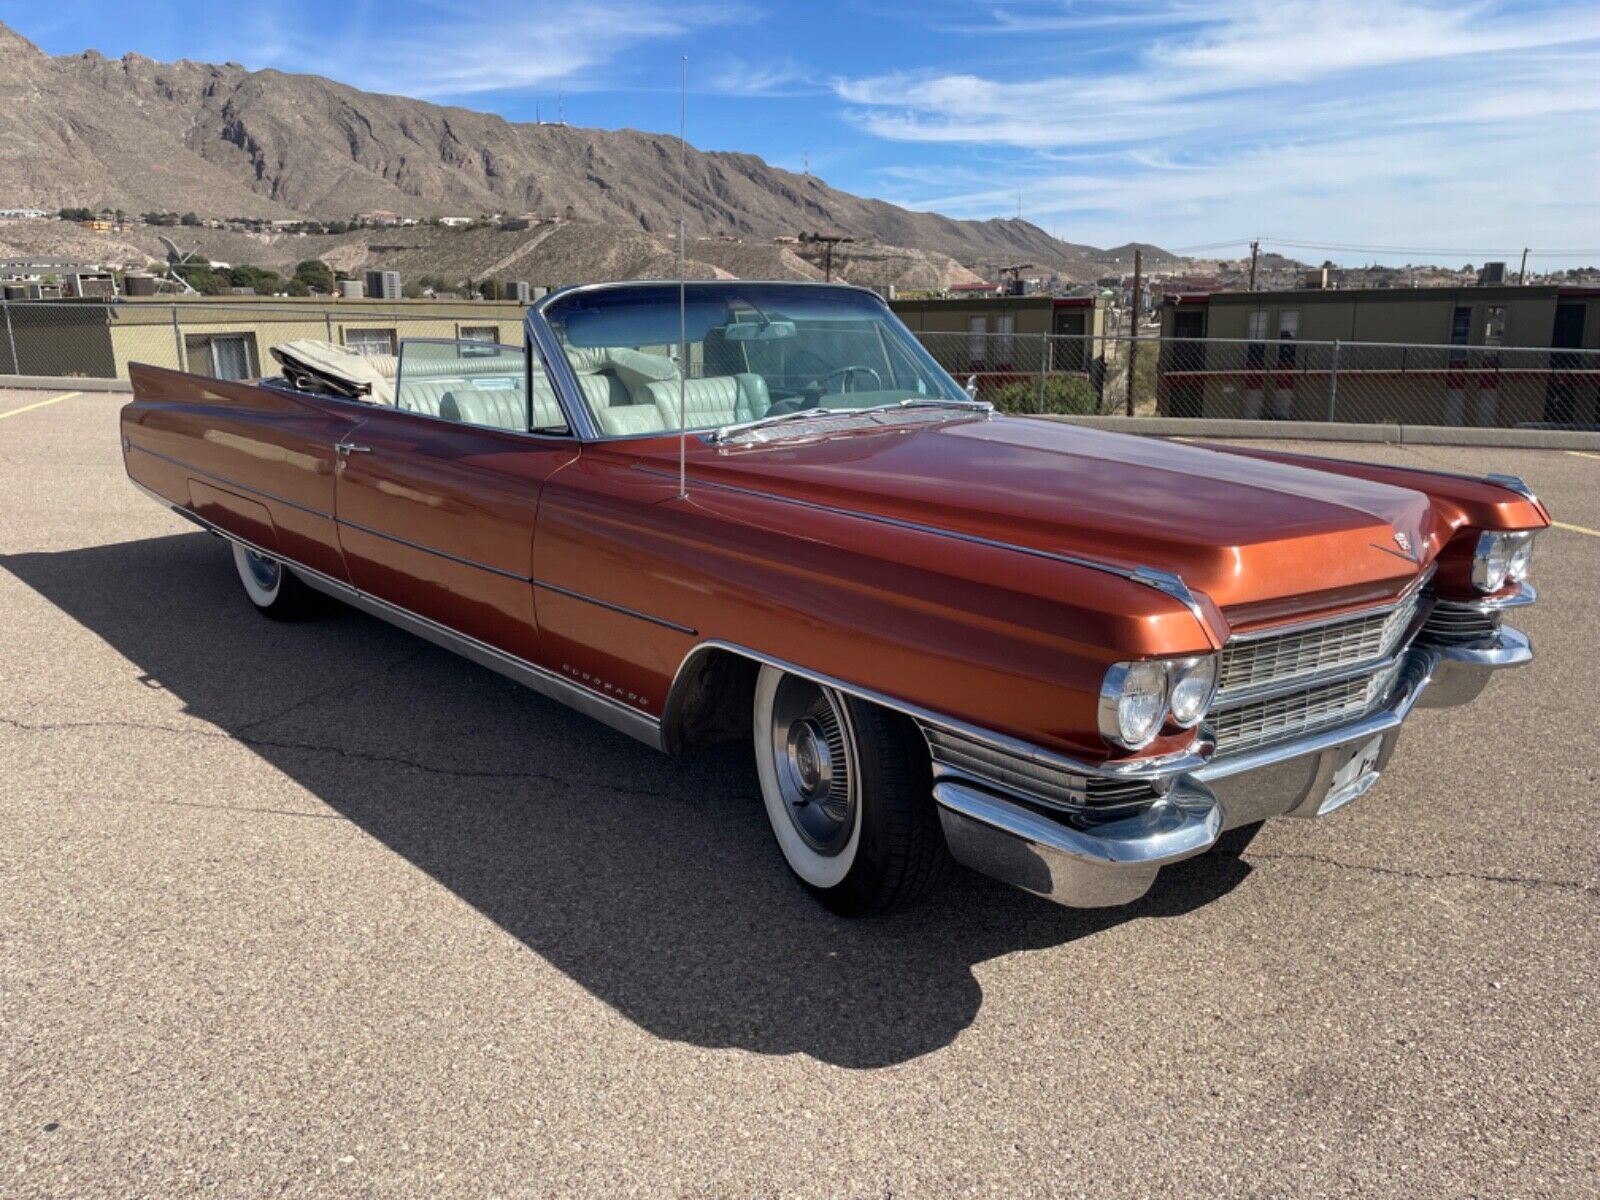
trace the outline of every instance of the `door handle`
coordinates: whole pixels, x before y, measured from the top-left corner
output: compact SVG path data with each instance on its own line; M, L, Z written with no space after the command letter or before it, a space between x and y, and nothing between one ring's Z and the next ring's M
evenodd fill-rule
M336 452L341 456L347 456L353 453L370 453L372 447L348 442L340 442L335 445Z

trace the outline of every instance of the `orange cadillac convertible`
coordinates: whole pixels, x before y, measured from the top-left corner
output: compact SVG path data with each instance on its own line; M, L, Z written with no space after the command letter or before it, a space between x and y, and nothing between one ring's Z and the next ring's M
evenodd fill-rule
M967 396L872 293L837 285L718 282L584 285L547 296L527 314L524 348L431 340L403 341L397 359L363 358L321 341L275 347L282 377L241 384L137 365L120 429L128 475L151 496L228 541L246 597L268 617L293 616L314 592L329 594L456 651L669 753L748 738L769 822L789 868L818 900L844 915L885 911L926 893L950 858L1069 906L1120 905L1146 893L1162 866L1207 851L1225 830L1279 816L1323 817L1373 788L1412 707L1469 702L1495 670L1531 660L1529 640L1501 619L1536 596L1527 578L1533 539L1550 517L1518 478L1472 478L1254 450L1206 448L998 414Z

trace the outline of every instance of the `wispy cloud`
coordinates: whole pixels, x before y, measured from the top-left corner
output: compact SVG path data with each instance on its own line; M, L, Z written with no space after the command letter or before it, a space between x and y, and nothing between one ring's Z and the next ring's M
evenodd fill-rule
M1582 194L1600 174L1600 3L1587 0L1547 8L1492 0L1450 6L1426 0L1214 0L1201 9L1188 0L1112 3L1087 13L1072 4L1028 5L994 15L990 31L1034 34L1102 21L1120 22L1123 67L1018 77L922 70L836 80L849 120L876 137L899 142L1013 148L1006 176L976 189L916 185L913 175L888 176L901 201L977 217L1013 209L1020 186L1040 223L1116 220L1119 229L1173 229L1190 215L1214 234L1225 212L1229 230L1261 230L1267 222L1310 229L1348 228L1359 218L1375 231L1411 223L1419 235L1442 219L1498 229L1497 246L1511 227L1564 244L1600 242L1600 219L1560 200Z
M644 44L685 37L692 32L749 20L752 12L739 3L672 3L667 0L593 0L575 5L489 0L430 0L409 21L377 16L373 20L337 22L332 29L288 29L282 21L264 22L251 64L327 73L360 88L430 99L460 98L563 84L573 90L618 87L621 60Z
M724 58L713 67L708 82L709 90L723 95L741 97L790 97L825 94L831 90L829 85L808 68L793 59L783 59L754 61L738 57Z

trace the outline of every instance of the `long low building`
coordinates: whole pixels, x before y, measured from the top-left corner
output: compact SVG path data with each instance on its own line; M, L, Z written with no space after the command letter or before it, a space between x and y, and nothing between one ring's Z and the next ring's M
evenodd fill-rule
M158 301L133 299L112 304L67 302L4 305L4 327L0 329L0 373L127 378L130 361L175 368L226 379L252 378L277 371L268 353L271 346L298 339L320 339L364 353L394 355L401 338L446 338L521 345L524 305L512 302L407 300L366 300L240 297L167 297Z
M1600 319L1600 288L1548 286L1471 286L1467 287L1176 294L1162 300L1159 404L1163 414L1181 416L1410 421L1437 424L1593 424L1600 420L1600 353Z

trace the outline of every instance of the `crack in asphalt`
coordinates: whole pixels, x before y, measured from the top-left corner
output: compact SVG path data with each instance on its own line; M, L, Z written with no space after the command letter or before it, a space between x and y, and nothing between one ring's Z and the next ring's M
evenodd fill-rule
M330 685L293 702L281 710L249 721L240 726L236 732L241 734L246 731L278 720L308 706L371 682L419 657L432 647L424 644L406 652L397 658L374 669L342 682Z
M175 736L237 742L250 747L325 754L348 760L387 766L396 766L443 778L501 781L536 781L567 787L578 786L579 780L548 772L442 766L402 755L353 749L333 744L270 738L225 730L176 727L160 723L123 720L28 722L12 717L0 716L0 724L27 733L44 733L102 729L165 733ZM663 799L662 793L646 789L609 784L585 778L584 786L614 795Z
M1457 870L1429 872L1351 862L1320 854L1297 852L1267 851L1249 851L1245 856L1250 859L1305 861L1349 871L1359 871L1425 882L1460 879L1478 882L1573 891L1591 895L1600 894L1600 887L1579 880L1547 879L1539 877L1504 875Z

